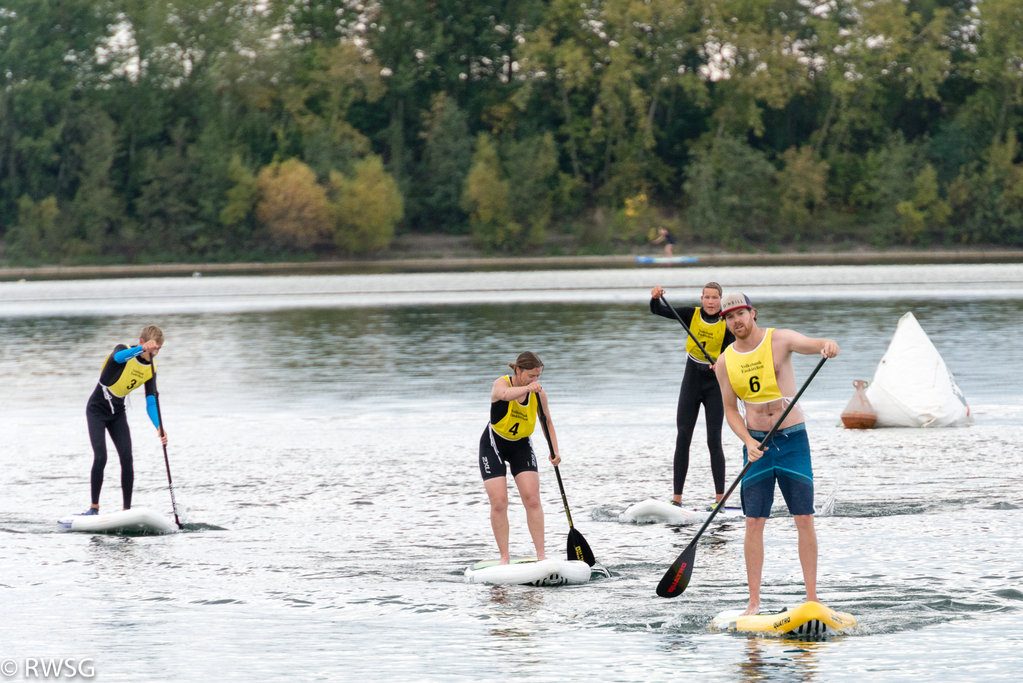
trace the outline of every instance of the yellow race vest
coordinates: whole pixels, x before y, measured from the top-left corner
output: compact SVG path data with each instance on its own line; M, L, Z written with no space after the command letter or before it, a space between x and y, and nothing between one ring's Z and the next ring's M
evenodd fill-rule
M516 400L509 400L507 412L503 418L491 426L495 433L505 439L513 441L528 437L533 433L536 423L538 397L530 392L527 404L523 406ZM510 375L503 378L511 385Z
M774 328L768 328L762 342L752 351L744 353L737 351L734 344L725 349L724 354L729 380L738 398L747 403L762 404L783 398L777 383L773 364L772 337Z
M714 361L719 357L727 328L724 320L720 319L714 323L708 323L703 320L700 307L696 307L689 325L690 331L700 342ZM696 362L707 364L707 359L692 337L687 337L687 344L686 349L689 356Z
M114 395L122 398L128 395L132 391L143 385L147 381L153 377L155 362L148 364L141 363L135 358L131 358L125 363L125 367L119 379L111 385L106 387L109 392ZM107 362L112 362L109 358Z

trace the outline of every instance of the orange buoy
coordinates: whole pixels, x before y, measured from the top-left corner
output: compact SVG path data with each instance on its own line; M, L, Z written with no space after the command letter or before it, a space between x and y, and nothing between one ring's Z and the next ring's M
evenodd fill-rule
M861 380L854 380L853 384L856 389L851 399L841 414L841 419L846 429L869 429L873 427L877 419L877 415L870 403L865 392L868 382Z

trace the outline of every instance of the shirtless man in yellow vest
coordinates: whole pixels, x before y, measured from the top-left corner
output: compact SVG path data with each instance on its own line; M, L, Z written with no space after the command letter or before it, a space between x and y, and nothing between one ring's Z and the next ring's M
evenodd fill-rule
M798 406L794 407L764 449L759 448L760 442L772 428L798 389L790 354L820 354L828 358L836 357L840 348L834 340L808 337L788 329L759 328L750 299L740 292L727 294L721 301L721 314L735 340L718 359L715 370L721 390L726 419L733 432L744 442L744 463L753 463L742 480L741 495L746 522L744 549L749 589L749 601L745 614L758 614L764 553L763 532L771 510L776 482L794 519L798 534L798 550L808 601L819 602L816 592L816 578L818 550L814 522L812 465L803 414ZM739 399L745 404L745 420L737 407Z

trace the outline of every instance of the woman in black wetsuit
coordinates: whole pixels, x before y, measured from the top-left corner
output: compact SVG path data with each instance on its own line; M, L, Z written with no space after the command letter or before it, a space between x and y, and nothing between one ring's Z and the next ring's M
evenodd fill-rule
M674 456L674 487L672 504L679 506L688 469L690 446L701 403L704 407L707 430L707 439L716 494L715 503L723 497L725 483L725 461L721 440L721 434L724 412L720 389L714 371L714 367L688 334L686 338L687 361L677 408L677 435ZM719 316L722 289L716 282L710 282L703 287L700 307L680 307L675 310L714 361L734 339ZM659 285L651 291L650 309L653 314L676 320L661 297L665 292Z

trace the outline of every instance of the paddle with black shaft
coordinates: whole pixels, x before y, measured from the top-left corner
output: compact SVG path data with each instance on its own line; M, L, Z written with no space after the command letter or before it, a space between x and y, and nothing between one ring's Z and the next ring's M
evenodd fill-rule
M573 524L562 479L557 464L554 467L570 529L568 536L567 548L568 560L580 560L585 562L591 567L597 564L594 555L587 542ZM550 459L554 459L554 450L548 427L547 418L539 394L537 394L537 403L541 426L550 450Z
M662 292L660 299L665 304L692 339L704 354L710 364L714 365L715 361L711 357L701 342L693 334L676 310L667 301Z
M705 522L684 550L666 572L657 587L656 592L658 596L667 598L676 597L685 591L690 581L694 562L697 542L719 511L724 508L725 502L733 491L739 484L752 464L751 460L744 467ZM820 361L791 402L771 429L760 443L759 448L763 449L776 432L827 359L823 356Z
M169 464L169 459L166 444L162 443L162 445L168 479L168 483L174 515L175 522L180 530L184 528L179 519L174 491ZM162 437L166 435L160 409L159 394L158 390L154 389L154 395L157 412L158 420L160 424L161 442L162 442Z

